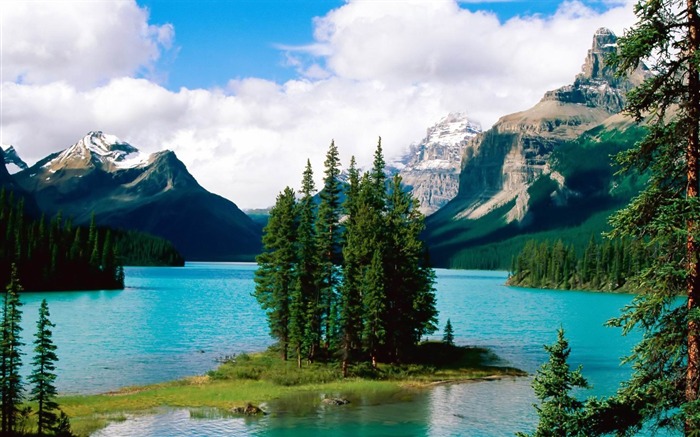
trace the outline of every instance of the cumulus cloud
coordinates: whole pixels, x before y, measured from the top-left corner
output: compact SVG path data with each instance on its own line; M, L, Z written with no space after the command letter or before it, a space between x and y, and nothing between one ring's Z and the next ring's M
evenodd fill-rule
M148 24L148 13L132 2L70 2L76 9L66 13L77 24L88 7L119 14L113 22L99 24L120 32L121 40L98 32L91 37L81 30L51 28L45 36L26 28L28 10L16 7L13 13L13 34L4 29L4 47L24 47L4 56L2 141L14 144L26 161L34 161L74 143L88 131L99 129L116 135L147 152L173 149L203 186L246 207L271 206L277 193L287 184L298 188L306 158L310 157L320 183L324 155L332 138L340 148L344 165L353 154L361 165L369 165L379 135L388 158L400 155L410 143L421 139L426 128L450 111L465 111L488 128L500 116L532 106L548 90L571 82L579 70L596 29L604 25L618 32L632 23L631 5L617 5L600 14L576 1L564 3L553 16L517 17L502 23L494 14L467 11L451 0L400 2L351 1L315 20L313 41L301 47L281 46L290 67L299 72L299 77L282 84L258 78L236 79L216 89L166 89L144 74L172 43L174 31L170 26ZM80 57L64 51L85 39ZM97 71L83 72L97 60ZM91 11L106 19L107 12ZM31 55L40 45L45 51Z
M0 21L3 37L2 51L3 59L1 71L3 80L28 84L41 84L62 81L82 89L103 83L113 78L138 74L147 75L164 50L173 47L174 29L171 24L154 25L148 24L148 13L133 1L56 1L52 0L26 1L9 0L3 2Z

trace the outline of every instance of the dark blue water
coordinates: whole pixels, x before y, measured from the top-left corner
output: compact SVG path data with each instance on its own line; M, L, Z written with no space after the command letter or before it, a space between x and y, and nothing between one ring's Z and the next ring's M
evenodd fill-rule
M193 264L180 268L127 268L125 291L113 291L23 294L25 339L33 332L40 299L48 299L53 320L57 325L54 335L60 357L58 387L64 393L95 393L202 373L216 366L216 358L229 354L263 349L271 343L263 314L252 296L254 264ZM619 365L620 358L628 353L637 339L620 336L619 330L603 327L604 322L619 313L619 309L631 300L630 295L524 289L504 286L506 273L496 272L438 270L436 286L441 329L449 317L458 344L488 346L508 364L533 373L547 357L541 345L555 341L557 328L564 327L572 348L571 365L583 364L584 373L595 388L583 395L611 394L630 371ZM188 410L164 410L161 414L137 417L108 427L98 435L207 436L232 435L298 436L321 432L342 436L500 436L531 428L535 420L532 405L535 400L527 377L498 381L442 386L412 396L411 402L394 402L380 406L360 404L340 409L321 408L312 415L273 415L260 419L215 417L196 420Z

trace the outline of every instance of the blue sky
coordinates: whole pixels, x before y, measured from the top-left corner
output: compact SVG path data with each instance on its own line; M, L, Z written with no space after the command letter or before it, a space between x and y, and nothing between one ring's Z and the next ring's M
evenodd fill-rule
M231 79L258 77L281 83L296 77L297 73L286 61L280 46L302 46L313 41L313 20L346 3L341 0L138 0L138 4L148 9L152 23L171 23L176 30L175 51L162 59L158 66L163 75L160 79L163 85L172 90L182 87L197 88L223 87ZM467 10L492 12L503 22L516 16L553 15L563 1L558 0L521 1L515 0L497 1L468 1L460 3L460 7ZM587 7L603 12L610 5L601 1L586 1ZM364 0L371 1L396 2L400 0Z
M204 187L247 208L270 206L284 186L296 187L308 157L320 182L324 154L331 140L336 140L344 164L354 155L361 166L369 164L379 135L388 159L396 158L425 136L426 129L451 112L463 112L486 129L500 117L533 106L545 92L572 82L580 69L597 27L608 27L618 33L633 24L632 0L502 1L442 0L257 0L99 0L9 0L0 7L0 108L0 143L14 146L29 164L78 142L89 131L100 130L123 139L146 153L172 149Z

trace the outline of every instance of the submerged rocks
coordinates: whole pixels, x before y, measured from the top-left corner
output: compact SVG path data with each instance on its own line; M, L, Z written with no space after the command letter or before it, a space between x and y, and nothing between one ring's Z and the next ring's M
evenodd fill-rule
M236 407L231 410L233 413L240 414L248 416L254 416L263 415L267 414L259 407L248 403L243 407Z
M351 402L347 399L343 398L326 398L322 399L322 405L328 405L337 406L346 405L350 403Z

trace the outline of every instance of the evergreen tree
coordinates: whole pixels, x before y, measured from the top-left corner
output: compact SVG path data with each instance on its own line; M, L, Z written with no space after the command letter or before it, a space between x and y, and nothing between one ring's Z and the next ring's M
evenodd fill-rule
M386 343L387 347L386 356L390 361L400 361L406 358L424 335L434 332L437 328L437 311L435 307L434 282L434 272L427 264L426 248L419 237L424 228L424 218L418 209L417 202L410 193L403 189L400 176L396 175L392 180L385 203L386 215L384 216L383 235L378 238L386 245L383 258L385 276L387 335Z
M450 319L447 320L444 330L443 341L443 342L448 345L453 346L454 344L454 333L452 325Z
M645 120L649 131L646 138L616 158L624 171L637 170L649 176L647 186L628 206L613 217L614 236L625 236L643 243L657 251L651 266L641 272L637 281L645 288L613 323L628 332L638 326L645 333L630 357L634 367L634 376L618 391L617 402L632 405L641 413L622 425L615 432L639 429L641 420L652 420L657 426L683 429L686 435L696 434L700 429L700 272L700 212L699 183L700 79L698 71L700 39L700 25L697 0L656 0L638 2L634 9L639 21L618 41L619 49L612 62L622 75L644 62L653 74L628 94L627 111L639 121ZM683 305L676 304L678 294L685 296Z
M571 371L568 362L570 351L568 343L564 336L564 331L560 328L557 333L558 338L554 344L543 346L549 354L549 361L541 366L534 379L532 385L540 404L535 406L540 420L534 433L530 435L518 433L518 437L570 437L575 436L590 437L582 428L583 403L570 394L573 388L589 388L588 383L582 374L581 368Z
M34 344L34 350L35 354L32 362L33 370L28 379L32 386L30 400L36 402L38 407L37 413L37 434L41 436L48 430L54 429L58 423L58 418L55 412L58 408L58 404L54 400L57 394L54 384L56 378L55 369L55 362L59 360L56 354L56 347L53 343L51 328L56 326L49 320L50 314L47 302L44 298L41 303Z
M360 233L356 230L359 210L360 180L359 172L356 167L354 155L351 160L348 172L348 186L343 206L346 216L344 224L346 229L343 250L344 263L343 268L343 279L341 287L340 318L342 337L341 345L343 361L342 363L343 375L347 376L349 362L355 358L361 347L363 305L361 292L362 282L362 241Z
M23 344L20 339L21 327L21 303L18 297L23 288L19 283L17 268L12 265L10 281L5 292L1 327L2 339L0 353L0 387L2 406L2 418L0 430L3 435L12 435L16 427L23 398L22 394L23 386L20 373L22 363L20 349Z
M323 187L320 193L320 202L318 210L317 231L317 243L319 258L319 291L322 307L322 316L325 322L325 345L328 349L335 337L339 323L335 309L338 303L339 268L342 261L340 215L341 211L340 196L341 191L340 172L340 165L338 149L332 141L326 155Z
M264 252L257 257L258 267L255 273L255 297L267 313L268 323L272 336L278 340L282 358L286 361L288 357L290 312L290 298L296 286L296 280L295 272L297 256L296 241L298 222L296 215L296 201L294 191L288 187L278 195L275 205L270 212L270 217L263 238Z
M319 291L317 278L319 274L318 259L316 248L315 210L314 197L315 189L311 164L307 159L306 169L303 174L301 197L297 205L298 213L296 267L296 290L292 297L290 321L294 328L290 330L292 342L297 352L297 358L299 366L301 365L302 350L308 348L308 361L313 361L318 350L322 334L321 329L324 306Z
M386 304L386 293L384 288L385 282L381 249L376 249L373 255L371 263L367 269L362 281L363 301L365 309L365 319L363 337L373 367L377 368L378 357L381 351L381 347L385 344L386 336L385 318Z

